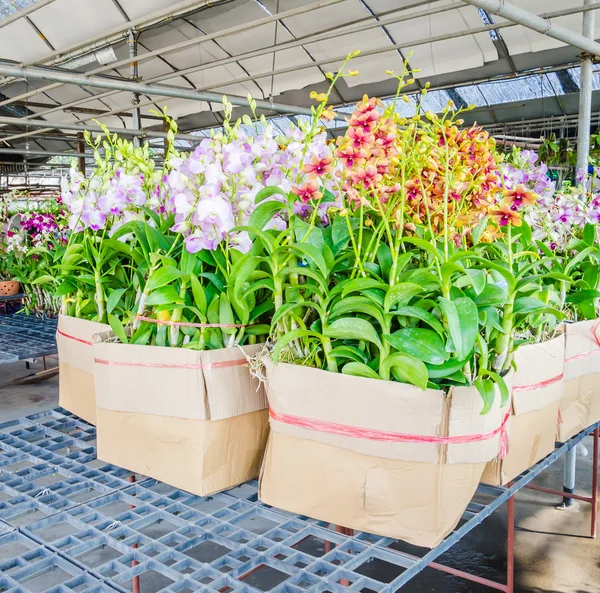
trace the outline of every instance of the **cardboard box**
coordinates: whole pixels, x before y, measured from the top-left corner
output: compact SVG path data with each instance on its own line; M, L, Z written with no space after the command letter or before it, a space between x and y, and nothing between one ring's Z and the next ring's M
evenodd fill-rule
M164 347L129 345L109 341L114 338L111 331L95 336L94 361L97 402L97 443L99 459L156 479L195 494L205 496L230 488L257 477L268 434L268 418L267 403L263 386L250 374L246 357L259 352L263 345L205 351Z
M516 371L514 377L512 395L511 416L507 424L508 454L502 459L498 458L488 463L481 481L493 485L505 485L553 451L555 447L555 437L559 404L564 392L564 360L565 336L562 334L544 343L522 346L515 353Z
M356 377L293 365L266 361L267 393L271 410L271 432L260 477L259 497L266 504L334 524L407 541L416 545L434 547L455 527L476 490L487 462L494 458L499 451L503 422L509 408L496 405L488 415L481 416L482 400L476 388L454 388L447 394L441 391L425 390L395 382ZM492 436L461 443L435 442L437 438L468 436ZM434 442L412 442L414 435Z
M565 383L564 394L560 401L560 418L556 437L558 441L563 442L600 420L600 348L596 334L600 335L600 331L596 327L597 320L592 320L565 324L566 339L565 354Z
M57 342L59 361L59 405L93 425L96 425L96 410L93 361L93 335L110 330L110 326L100 323L68 316L59 315L57 331Z

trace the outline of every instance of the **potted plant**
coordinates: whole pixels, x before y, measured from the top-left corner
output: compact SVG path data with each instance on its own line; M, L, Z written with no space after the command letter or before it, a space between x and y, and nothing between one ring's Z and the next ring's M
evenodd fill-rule
M25 254L27 249L23 242L21 234L11 231L7 231L0 246L1 259L0 268L0 296L9 297L19 294L20 284L19 280L15 280L15 269L19 261Z
M271 410L271 432L260 481L259 496L265 503L314 518L427 546L436 545L455 526L476 489L488 461L506 454L506 427L510 414L515 329L537 314L555 314L543 301L521 296L522 281L540 282L540 276L515 264L513 229L521 224L521 213L509 208L510 195L501 184L494 142L481 128L460 129L460 112L450 103L440 117L430 112L408 119L398 116L393 103L383 110L379 101L364 97L350 119L347 133L339 140L334 167L339 167L337 194L340 205L327 229L319 229L313 218L307 227L277 239L279 261L287 265L272 266L272 279L282 296L273 315L274 348L265 361L267 393ZM315 194L307 192L306 203L315 210L320 207L325 185L321 180L322 161L302 169L316 178ZM305 194L306 180L301 178L288 196ZM399 92L409 82L407 69L399 78ZM328 96L323 97L315 112L325 109Z

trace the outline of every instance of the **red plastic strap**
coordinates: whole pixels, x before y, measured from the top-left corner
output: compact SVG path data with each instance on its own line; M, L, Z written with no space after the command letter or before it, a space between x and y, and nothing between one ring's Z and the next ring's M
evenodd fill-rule
M182 327L205 328L243 328L248 326L248 324L210 324L182 322L178 322L167 320L159 320L138 315L136 319L143 321L160 325L165 325L175 327Z
M90 346L94 345L91 341L87 341L77 337L67 334L61 330L57 328L57 333L66 338L77 341L83 344Z
M565 364L566 363L581 359L600 351L600 337L598 334L598 330L600 327L600 319L597 319L592 327L590 331L595 342L599 347L597 349L582 353L569 358L565 360Z
M564 372L558 375L547 380L532 384L519 386L513 386L513 392L517 392L530 391L543 388L558 382L562 380L564 376Z
M240 366L247 364L247 360L243 359L210 363L193 364L181 363L174 363L170 364L156 363L130 362L114 361L110 361L103 359L94 358L95 363L109 366L130 367L159 368L195 369L209 370L236 366Z
M507 451L506 423L510 416L510 411L506 414L500 426L491 432L478 434L455 436L441 436L419 435L391 432L360 428L351 426L279 413L270 408L270 417L275 421L290 425L326 433L383 442L401 442L447 444L461 444L486 441L500 434L500 455L505 456Z

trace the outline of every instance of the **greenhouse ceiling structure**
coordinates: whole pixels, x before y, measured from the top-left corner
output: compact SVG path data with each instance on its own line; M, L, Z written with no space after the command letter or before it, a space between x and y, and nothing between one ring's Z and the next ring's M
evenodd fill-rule
M577 136L578 112L585 111L582 126L597 126L600 114L600 67L596 73L592 62L600 55L600 24L593 16L600 2L581 0L183 0L0 0L0 162L44 163L53 156L82 156L85 149L80 132L102 123L114 131L147 138L161 146L166 132L158 112L165 108L178 121L180 146L188 147L223 121L222 95L227 95L237 114L248 113L247 94L258 100L258 112L267 115L284 132L288 121L310 114L310 90L323 90L328 84L325 73L337 70L349 52L361 50L351 65L360 75L339 80L332 99L339 108L340 119L331 123L332 133L344 126L343 116L362 95L394 96L397 81L385 71L401 72L405 59L415 71L415 83L405 89L410 101L398 104L408 115L416 111L415 99L428 81L432 85L421 107L439 112L450 99L458 106L476 105L465 119L485 125L499 137L537 139L544 133Z

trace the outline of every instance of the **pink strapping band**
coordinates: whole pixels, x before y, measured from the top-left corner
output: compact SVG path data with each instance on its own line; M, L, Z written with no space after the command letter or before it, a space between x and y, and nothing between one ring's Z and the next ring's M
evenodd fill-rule
M143 321L159 325L163 325L175 327L211 328L241 328L248 327L248 324L206 324L200 323L178 322L167 320L159 320L138 315L136 319Z
M83 344L90 346L94 345L91 341L87 341L77 337L67 334L61 330L57 328L57 333L66 338L77 341Z
M455 436L441 436L419 435L391 432L360 428L351 426L279 413L270 408L270 415L271 419L281 423L321 432L381 442L397 442L443 444L462 444L478 442L488 440L500 434L500 441L499 458L504 458L508 451L508 442L506 432L506 425L511 413L507 412L500 426L491 432L478 434Z
M565 363L571 362L577 360L579 360L588 356L595 353L600 352L600 338L597 331L600 326L600 318L594 324L590 330L593 338L599 348L573 356L569 358L565 359Z
M198 369L207 370L237 366L241 366L248 363L246 359L238 359L238 360L196 364L178 363L165 364L161 363L126 362L120 361L109 361L104 359L94 358L95 363L109 366L130 367L157 368L190 369L194 370Z
M562 380L564 376L564 373L563 373L546 380L536 383L527 385L517 386L513 386L513 392L525 392L543 388L558 382Z

